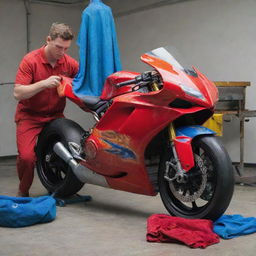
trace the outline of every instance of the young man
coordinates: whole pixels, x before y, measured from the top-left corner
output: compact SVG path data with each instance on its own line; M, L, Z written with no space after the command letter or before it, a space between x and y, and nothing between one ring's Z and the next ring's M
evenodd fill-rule
M60 83L61 75L73 78L78 71L78 62L66 54L67 49L70 47L73 36L71 29L68 25L61 23L53 23L50 29L49 34L46 39L46 44L40 48L29 53L23 58L17 71L14 89L14 98L19 101L17 107L15 116L16 128L16 136L18 152L17 163L17 169L20 182L17 196L29 197L29 190L32 184L34 175L34 170L36 158L34 150L37 138L43 127L49 122L57 118L64 117L63 113L66 103L65 98L60 98L57 93L57 87Z

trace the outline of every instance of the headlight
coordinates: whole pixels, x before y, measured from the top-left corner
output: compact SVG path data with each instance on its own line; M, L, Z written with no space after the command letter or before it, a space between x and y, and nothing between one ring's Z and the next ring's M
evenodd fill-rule
M197 90L187 86L183 84L180 84L180 86L185 93L190 96L204 100L205 98L201 92Z

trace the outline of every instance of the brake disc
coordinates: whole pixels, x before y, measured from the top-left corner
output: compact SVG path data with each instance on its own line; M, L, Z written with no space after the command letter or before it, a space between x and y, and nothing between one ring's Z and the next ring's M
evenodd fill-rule
M190 191L186 191L185 195L184 192L180 186L178 190L175 187L175 181L169 182L169 186L171 191L175 197L179 200L183 202L192 202L198 199L203 193L206 187L207 181L207 169L205 165L204 164L203 159L199 156L195 154L194 157L196 165L197 171L201 173L201 184L199 184L197 190L192 193L194 194L190 194ZM188 184L186 182L186 188Z

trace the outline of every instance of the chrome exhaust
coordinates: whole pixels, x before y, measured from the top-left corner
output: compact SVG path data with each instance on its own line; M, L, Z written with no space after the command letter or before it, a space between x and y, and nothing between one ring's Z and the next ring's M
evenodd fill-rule
M61 142L57 142L53 147L54 152L70 166L73 172L76 176L81 182L86 183L97 185L105 187L109 187L109 186L104 176L98 174L94 172L82 165L78 163L77 162L71 154L65 147Z

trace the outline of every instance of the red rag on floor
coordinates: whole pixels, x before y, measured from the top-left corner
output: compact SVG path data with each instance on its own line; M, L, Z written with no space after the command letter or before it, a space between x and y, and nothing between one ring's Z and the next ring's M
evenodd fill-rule
M193 248L205 248L208 246L219 242L219 236L213 232L213 223L211 220L201 219L187 219L179 217L174 217L164 214L154 214L148 218L147 225L147 242L175 242L179 241Z

